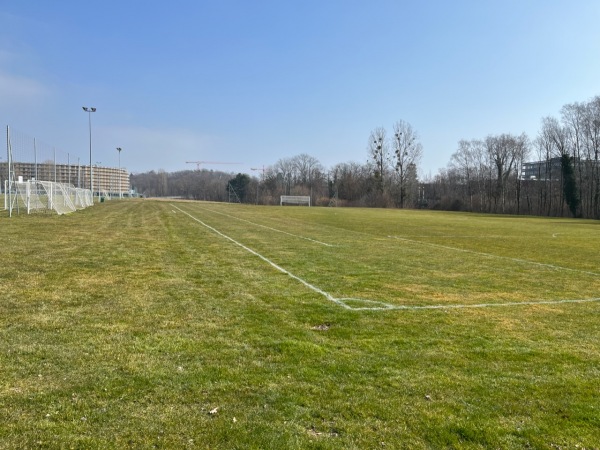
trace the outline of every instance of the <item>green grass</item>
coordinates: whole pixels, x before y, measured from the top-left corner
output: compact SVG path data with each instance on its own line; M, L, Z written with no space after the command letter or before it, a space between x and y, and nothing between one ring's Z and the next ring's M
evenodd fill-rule
M36 215L0 219L0 448L320 448L422 448L600 448L600 302L520 304L526 302L594 299L600 297L600 222L414 211L250 206L145 200L108 202L67 216ZM352 310L343 308L176 209L185 211L333 297L372 300L395 306L448 306L440 309ZM457 309L450 306L498 305Z

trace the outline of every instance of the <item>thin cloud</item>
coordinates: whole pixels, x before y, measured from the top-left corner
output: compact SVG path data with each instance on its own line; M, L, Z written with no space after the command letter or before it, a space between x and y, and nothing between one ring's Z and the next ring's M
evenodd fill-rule
M6 73L0 72L0 97L2 97L4 101L13 100L28 102L44 97L50 93L49 89L37 80L25 77L22 77Z

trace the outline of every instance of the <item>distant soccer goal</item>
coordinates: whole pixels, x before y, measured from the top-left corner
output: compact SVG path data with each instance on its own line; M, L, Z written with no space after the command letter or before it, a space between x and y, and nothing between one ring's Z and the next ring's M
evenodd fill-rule
M280 198L280 206L287 205L302 205L311 206L311 200L310 196L301 196L282 195Z

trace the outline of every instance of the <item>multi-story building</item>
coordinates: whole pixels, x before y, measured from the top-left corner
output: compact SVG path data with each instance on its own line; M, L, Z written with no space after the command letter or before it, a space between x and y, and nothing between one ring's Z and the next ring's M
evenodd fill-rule
M521 177L522 180L538 180L543 181L560 179L561 173L561 157L556 157L548 160L529 162L524 163L522 168Z
M31 163L13 162L11 168L13 180L28 180L51 181L68 184L80 188L90 189L90 166L47 163ZM130 192L130 176L127 170L109 167L93 166L92 171L93 191L95 195L100 194L115 196L127 196ZM0 161L0 182L4 190L4 180L8 178L8 164Z
M521 180L557 181L562 179L561 164L561 157L555 157L548 160L523 163L521 175ZM599 165L598 161L586 159L573 158L573 164L584 176L589 175L598 171Z

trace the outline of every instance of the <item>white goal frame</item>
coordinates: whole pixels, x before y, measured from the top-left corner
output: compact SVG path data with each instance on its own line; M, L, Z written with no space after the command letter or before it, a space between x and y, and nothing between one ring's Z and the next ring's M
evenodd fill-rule
M311 200L310 196L299 196L285 195L281 195L280 198L280 206L283 206L284 204L293 205L306 205L310 207L311 205Z
M73 212L93 205L93 199L91 190L76 188L68 184L45 181L38 181L34 180L24 181L15 181L5 180L4 197L4 209L9 211L10 216L15 208L18 212L22 207L28 214L38 211L53 211L60 215Z

